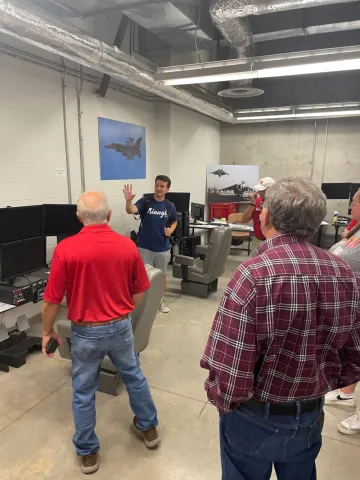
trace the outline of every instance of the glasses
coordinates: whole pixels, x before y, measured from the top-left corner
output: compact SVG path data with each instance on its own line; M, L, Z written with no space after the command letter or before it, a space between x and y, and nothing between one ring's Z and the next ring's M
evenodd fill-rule
M356 206L360 206L360 203L356 203L352 201L350 204L350 208L352 208Z

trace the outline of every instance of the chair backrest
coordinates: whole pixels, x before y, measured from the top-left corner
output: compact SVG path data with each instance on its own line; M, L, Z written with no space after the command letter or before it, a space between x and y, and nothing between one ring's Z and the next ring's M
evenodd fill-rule
M215 278L219 278L225 271L226 263L229 253L231 244L232 236L232 232L231 228L227 227L218 227L213 230L209 240L210 247L204 261L204 274L209 274Z
M142 352L147 346L149 342L152 327L156 316L158 312L163 290L163 282L164 276L161 270L157 269L152 266L147 264L145 266L150 283L150 289L147 290L142 300L136 307L132 313L135 350L138 353Z
M243 223L243 213L233 213L229 215L228 220L229 223Z

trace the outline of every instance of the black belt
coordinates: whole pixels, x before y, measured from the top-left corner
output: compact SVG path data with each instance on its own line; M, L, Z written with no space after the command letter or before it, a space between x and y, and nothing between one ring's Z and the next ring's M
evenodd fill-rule
M294 416L297 414L298 410L296 403L295 402L288 405L274 404L270 404L270 408L269 413L276 415L290 415ZM300 401L300 405L301 413L309 413L314 411L320 408L322 403L322 399L314 399L316 400L304 401ZM266 407L267 403L251 399L245 405L254 410L264 413L266 412Z

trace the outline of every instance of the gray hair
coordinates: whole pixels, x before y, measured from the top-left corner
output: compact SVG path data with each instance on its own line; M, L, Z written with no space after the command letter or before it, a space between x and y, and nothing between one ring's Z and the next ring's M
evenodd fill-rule
M286 177L276 183L266 191L266 195L264 205L269 211L270 221L277 232L284 234L293 234L302 236L307 238L312 236L319 228L326 215L326 197L318 187L309 179L298 177Z
M77 211L84 225L88 225L107 224L108 220L107 219L110 209L109 205L108 200L105 194L97 192L88 192L81 195L78 201L77 206Z

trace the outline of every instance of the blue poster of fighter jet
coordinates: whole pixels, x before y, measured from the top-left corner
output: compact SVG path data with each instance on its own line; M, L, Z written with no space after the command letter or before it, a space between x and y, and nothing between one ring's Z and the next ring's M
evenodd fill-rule
M99 135L100 161L100 168L101 180L122 180L141 179L146 178L146 136L145 127L127 123L99 117L98 121Z

